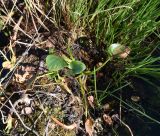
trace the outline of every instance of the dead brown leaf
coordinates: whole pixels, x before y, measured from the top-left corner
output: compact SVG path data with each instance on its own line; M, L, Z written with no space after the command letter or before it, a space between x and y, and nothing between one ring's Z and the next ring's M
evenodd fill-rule
M24 83L28 78L29 74L30 73L26 72L22 75L18 74L15 74L15 75L16 80L15 78L16 82L20 83Z
M90 106L93 108L94 108L94 97L92 96L88 96L87 98Z
M94 131L93 125L94 123L92 119L90 118L88 118L85 123L85 127L86 131L87 132L89 136L93 136L93 129Z
M112 125L113 123L112 119L109 115L105 114L103 116L104 121L109 125Z
M131 49L127 47L123 53L119 54L119 57L123 59L125 59L130 53Z
M135 102L139 102L140 101L140 97L138 96L131 96L131 100Z

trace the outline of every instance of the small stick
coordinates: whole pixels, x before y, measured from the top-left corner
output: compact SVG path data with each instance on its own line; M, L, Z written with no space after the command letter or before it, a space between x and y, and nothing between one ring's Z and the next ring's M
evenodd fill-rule
M18 33L20 26L19 28L21 21L22 23L23 16L21 16L18 21L16 25L15 23L14 29L13 27L14 33L13 38L12 38L15 42L17 38L17 33Z
M64 129L68 129L71 130L77 127L77 125L78 124L74 123L71 125L66 125L61 122L57 119L55 117L51 116L51 119L55 122L60 126L64 128Z
M118 119L129 131L131 136L134 136L132 131L130 127L117 116L119 115L113 115L112 118L114 120Z

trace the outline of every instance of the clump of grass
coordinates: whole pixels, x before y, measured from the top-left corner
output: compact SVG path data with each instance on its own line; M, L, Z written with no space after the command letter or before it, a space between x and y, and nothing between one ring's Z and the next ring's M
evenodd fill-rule
M142 42L149 34L154 32L158 27L160 22L158 19L159 15L159 2L158 0L152 1L139 1L135 0L125 1L107 1L103 0L99 1L85 0L82 0L78 1L71 1L67 2L67 7L69 7L68 11L69 13L70 19L74 24L75 28L83 27L85 29L89 29L92 33L93 31L98 41L103 42L109 45L116 42L120 42L123 44L135 46L137 47L140 42Z
M125 63L126 67L134 66L139 65L139 62L143 62L148 55L150 56L153 52L159 45L158 38L159 40L159 34L158 29L160 25L160 10L159 6L160 2L158 0L152 1L153 0L146 1L144 0L140 1L136 0L124 1L107 1L103 0L99 1L87 0L82 0L78 1L63 1L64 4L62 6L65 11L63 10L67 16L67 20L70 25L71 31L73 35L79 30L80 32L75 36L80 37L83 31L85 35L89 34L96 37L98 47L102 43L106 45L106 53L108 52L107 48L112 44L117 42L127 46L131 49L131 55L127 59L127 63ZM149 37L155 37L150 40L146 39ZM128 76L130 73L129 71L124 77ZM135 72L132 72L132 76L133 74Z
M125 71L115 71L112 76L118 82L113 85L117 86L114 88L123 88L124 84L126 84L126 78L128 77L135 76L144 79L149 83L152 84L144 75L148 75L157 79L160 77L159 72L159 66L154 64L160 61L158 56L152 57L153 52L156 50L160 43L158 42L159 38L159 33L160 21L159 16L160 18L160 7L159 9L160 1L158 0L152 0L146 1L144 0L140 1L136 0L124 1L115 0L109 1L103 0L99 1L87 0L82 0L78 1L67 1L66 3L68 16L72 25L72 32L80 29L84 31L87 35L89 31L89 34L96 37L96 42L98 46L102 43L106 45L106 54L109 46L114 43L120 43L127 46L131 49L131 54L124 60L120 59L116 61L120 62L124 62ZM97 100L97 92L96 82L95 85L95 94ZM148 40L148 37L154 37L152 38ZM107 87L107 92L110 89ZM147 116L147 114L146 117L151 118Z

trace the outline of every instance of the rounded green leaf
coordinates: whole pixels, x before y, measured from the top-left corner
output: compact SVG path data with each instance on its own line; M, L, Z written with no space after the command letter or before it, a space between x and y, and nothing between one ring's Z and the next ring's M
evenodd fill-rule
M118 54L123 53L126 47L125 46L118 43L113 43L115 44L111 44L108 49L109 54L112 55L120 55Z
M86 66L83 62L79 61L71 61L70 65L69 63L69 68L73 70L71 71L75 74L79 74L85 70L86 68Z
M46 63L49 70L50 71L57 71L62 69L68 65L66 61L62 58L58 56L54 55L48 55L46 59Z

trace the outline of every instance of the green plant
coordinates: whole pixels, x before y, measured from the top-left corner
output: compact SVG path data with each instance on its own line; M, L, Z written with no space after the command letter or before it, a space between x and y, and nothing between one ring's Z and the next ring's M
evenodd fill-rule
M4 24L3 23L1 19L0 21L0 30L2 30Z
M82 73L86 68L85 64L83 62L76 60L70 60L70 59L65 57L65 59L62 57L61 57L54 55L48 55L46 59L46 63L49 70L49 71L53 72L51 71L56 71L56 72L60 70L61 70L66 67L70 69L72 74L74 74L74 75Z
M159 84L151 79L153 78L158 81L160 77L160 69L159 64L160 58L158 55L153 57L153 52L159 48L160 42L159 43L160 35L159 29L160 25L160 7L159 9L160 1L158 0L106 0L57 0L47 1L43 3L40 1L25 0L23 5L25 6L25 12L28 16L23 18L22 20L18 21L15 17L21 8L17 9L19 4L15 2L14 6L11 11L5 6L1 9L3 6L3 2L0 7L0 11L7 16L6 17L0 16L4 22L0 22L0 29L7 27L8 24L15 29L17 27L18 38L16 41L21 38L21 31L31 38L33 37L28 34L33 33L29 31L23 32L21 27L30 25L30 21L28 19L32 22L36 33L35 37L39 37L39 33L43 36L43 29L47 30L48 32L55 33L55 37L61 35L57 39L64 40L62 46L68 49L69 58L63 55L61 57L54 54L48 55L46 59L46 62L49 72L46 74L38 76L41 77L47 75L54 77L55 81L53 84L59 84L69 93L73 95L72 90L65 81L65 77L60 77L58 71L67 72L68 76L79 75L74 77L73 77L79 84L85 110L85 116L89 115L87 95L93 95L94 99L95 105L100 107L104 104L100 102L106 101L108 97L112 97L120 106L120 107L135 111L135 113L138 113L141 117L142 115L159 124L160 122L155 120L143 111L140 104L136 107L132 106L131 102L123 98L123 91L128 87L133 86L132 81L135 77L143 80L152 85L153 88L159 89ZM95 45L95 49L103 47L102 52L103 56L89 67L86 68L86 65L82 62L73 58L71 48L80 36L84 36L92 41L93 45L85 44L81 47L87 50L86 46L90 46L91 48ZM9 60L6 56L6 62L3 63L3 67L13 68L13 66L19 58ZM90 53L88 58L92 60L99 58L98 56L94 58L94 54ZM105 83L102 90L98 89L102 82L100 78L102 78ZM43 27L42 31L37 30L39 25ZM1 50L1 53L5 59L5 55ZM59 42L54 45L59 47ZM18 24L20 22L19 26L18 28L16 24ZM48 38L52 39L52 35ZM54 31L50 30L51 27ZM58 31L58 35L55 31ZM66 36L63 37L61 34ZM64 48L60 49L63 51ZM37 41L35 43L37 46ZM11 42L11 44L15 41Z
M125 71L124 76L131 75L129 76L137 77L141 79L158 88L159 87L158 83L156 86L152 81L152 79L159 80L160 76L160 66L159 68L160 57L156 57L148 56L148 57L141 61L135 64L130 65L127 67L126 68L126 73Z

